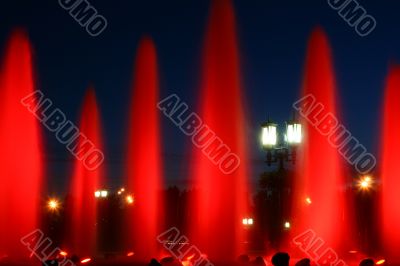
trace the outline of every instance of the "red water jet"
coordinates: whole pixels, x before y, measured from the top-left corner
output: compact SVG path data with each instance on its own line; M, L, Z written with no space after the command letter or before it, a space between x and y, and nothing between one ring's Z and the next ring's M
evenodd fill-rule
M75 158L74 170L69 194L70 196L68 215L69 215L69 221L67 231L67 249L72 254L77 254L80 256L90 256L96 253L97 228L96 226L97 210L97 199L95 197L95 191L102 189L104 174L103 166L93 170L88 169L82 160ZM80 132L86 136L87 140L79 138L76 142L78 146L78 150L84 150L88 140L91 141L98 150L102 151L102 143L100 117L95 94L94 89L90 88L85 94L81 111L80 125L79 128Z
M381 189L382 231L382 239L384 250L387 256L393 260L400 261L400 232L398 229L400 222L400 204L399 200L400 174L399 161L398 163L400 144L400 125L398 122L400 115L400 66L393 66L390 70L386 83L384 106L383 123L382 148L381 152L382 154L381 177L382 185Z
M149 38L143 38L140 42L137 52L135 64L134 75L133 92L131 102L128 143L127 174L128 193L131 193L134 200L127 221L127 239L131 249L139 258L147 260L158 255L158 249L157 236L162 233L163 209L161 204L162 174L160 154L159 117L160 113L157 106L159 99L158 69L157 62L156 49L153 41Z
M35 90L34 79L34 71L32 65L32 51L27 35L22 31L18 30L13 33L8 43L4 57L1 71L0 96L2 102L0 108L0 139L2 150L0 165L1 172L0 183L0 256L5 255L14 258L28 258L30 253L25 246L21 245L20 239L39 227L38 217L41 206L40 197L43 171L41 155L41 149L42 145L38 120L28 109L21 104L21 100L30 94Z
M234 260L244 249L244 229L242 223L242 218L248 216L247 209L248 204L247 193L247 180L248 176L245 134L245 122L242 90L241 86L238 49L234 10L230 0L214 0L212 4L206 35L203 64L203 75L200 100L200 110L199 115L204 125L208 126L215 134L230 150L240 158L240 167L230 174L224 174L217 163L213 163L211 157L201 151L216 139L210 139L200 147L193 146L192 186L197 189L193 195L188 210L190 217L188 225L191 243L197 246L201 252L207 254L211 260L224 261ZM221 154L219 161L224 159Z
M351 245L351 236L349 232L352 227L352 222L348 210L351 206L350 201L346 203L346 182L342 168L340 155L338 149L329 143L328 136L321 133L313 126L323 120L324 116L330 113L339 121L336 94L336 84L332 62L331 51L326 35L322 29L317 28L312 34L309 42L306 61L302 92L302 97L311 94L315 99L314 105L308 110L303 110L311 121L303 120L304 135L302 146L299 151L299 161L297 165L294 189L295 195L294 197L291 238L310 229L314 231L317 237L321 238L325 243L324 247L316 251L318 253L329 247L337 252L341 251L344 245ZM316 107L318 102L322 104L322 111Z

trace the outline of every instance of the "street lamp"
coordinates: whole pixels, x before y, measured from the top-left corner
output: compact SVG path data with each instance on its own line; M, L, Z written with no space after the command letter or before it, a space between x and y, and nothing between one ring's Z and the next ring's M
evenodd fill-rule
M262 144L264 148L270 149L274 147L277 143L277 124L273 123L268 120L268 122L264 123L262 126Z
M302 125L296 121L294 120L287 122L287 129L286 138L287 142L291 145L298 145L301 143L302 139Z
M267 160L266 162L269 166L273 163L279 162L280 169L284 169L283 168L284 161L291 162L295 165L296 159L296 154L297 146L301 144L302 138L302 126L297 120L293 119L293 120L286 122L286 131L284 135L284 142L280 141L278 131L278 125L274 123L269 120L262 124L262 144L264 149L267 153Z

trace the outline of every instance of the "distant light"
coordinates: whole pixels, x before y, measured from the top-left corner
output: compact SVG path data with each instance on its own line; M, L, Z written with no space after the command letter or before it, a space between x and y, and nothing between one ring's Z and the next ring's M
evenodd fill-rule
M253 221L254 222L252 218L248 218L248 225L253 225Z
M97 191L94 193L96 198L99 198L101 196L101 192L99 191Z
M127 197L126 195L126 202L129 204L133 204L134 202L134 197L132 195L128 195Z
M134 255L136 253L132 252L128 252L127 255L127 257L130 257Z
M249 219L246 218L242 219L242 223L243 225L247 225L248 224L248 220Z
M86 258L82 260L81 259L81 264L83 264L87 263L91 261L91 258Z
M125 191L125 188L121 188L120 191L123 192Z
M312 201L310 197L307 197L306 200L305 200L308 205L312 204Z
M349 251L350 254L355 254L359 252L355 250L354 250Z
M64 251L60 251L59 255L60 253L60 255L65 257L69 254L68 253Z
M106 198L108 195L108 191L106 190L102 190L101 193L101 197Z
M285 229L290 229L291 227L291 226L290 222L285 222L284 225Z
M50 199L48 202L48 206L49 210L54 211L58 210L59 208L59 204L58 200L54 199Z
M385 259L382 259L378 261L377 260L376 265L381 265L385 263Z

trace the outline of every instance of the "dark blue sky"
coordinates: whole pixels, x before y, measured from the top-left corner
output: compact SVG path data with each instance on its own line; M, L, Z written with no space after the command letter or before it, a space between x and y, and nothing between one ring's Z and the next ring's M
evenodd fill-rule
M206 0L112 0L93 0L89 2L108 20L108 28L99 37L92 37L54 0L14 0L3 2L0 11L0 43L2 47L10 31L17 26L27 28L34 47L39 87L72 121L77 121L79 106L86 87L91 82L95 86L101 110L106 144L106 157L109 175L113 184L119 184L121 158L124 144L133 59L139 38L144 34L150 34L155 40L159 56L161 90L163 96L175 93L195 108L198 94L202 45L210 1ZM292 104L299 95L307 40L312 29L318 25L323 26L329 35L334 55L343 122L358 140L376 155L378 142L381 103L384 81L389 62L398 62L400 55L399 12L400 2L392 0L374 1L358 1L377 22L377 27L368 37L360 37L328 4L326 0L291 1L287 0L234 0L236 10L243 82L249 114L248 127L251 133L251 157L254 168L254 179L264 167L262 163L263 155L258 144L259 124L269 115L276 121L281 123L290 118ZM187 169L185 160L191 147L186 138L168 119L163 119L165 150L168 180L180 185ZM46 151L48 159L53 166L54 184L63 184L62 179L69 174L64 160L71 159L63 146L57 143L52 135L46 134Z

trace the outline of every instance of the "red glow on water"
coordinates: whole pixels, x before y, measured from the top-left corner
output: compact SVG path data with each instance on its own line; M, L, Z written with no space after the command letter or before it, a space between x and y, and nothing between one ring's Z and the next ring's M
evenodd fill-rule
M193 181L193 186L198 189L191 200L189 218L190 239L201 251L207 253L211 260L216 259L222 261L228 261L234 258L242 251L244 236L242 219L247 213L247 161L245 138L245 127L242 89L240 83L239 55L237 41L234 10L231 1L224 0L213 1L207 30L204 54L202 86L199 115L203 121L241 160L239 168L230 174L225 174L197 147L193 147L194 159L192 171Z
M391 68L390 72L387 79L384 106L383 126L381 175L382 187L381 193L382 197L381 207L382 211L382 232L384 248L388 256L400 261L400 230L398 230L400 223L400 201L399 197L400 179L399 157L400 141L400 125L399 121L400 113L400 67L396 66Z
M338 251L341 245L351 238L346 229L351 227L351 220L346 209L350 204L345 201L345 182L341 168L339 151L328 142L328 137L321 134L310 122L303 119L305 135L299 155L299 161L297 167L293 217L293 234L299 234L311 228L323 241L326 245ZM319 113L310 108L308 118L312 121L321 121L326 114L331 113L338 118L336 94L336 83L332 64L331 51L327 38L323 30L318 28L313 32L309 43L306 61L306 68L303 83L303 96L311 94L315 97L316 101L323 104L325 110ZM308 196L308 204L304 204L300 199Z
M30 253L27 248L20 243L20 238L38 228L38 216L40 205L40 192L42 185L41 180L43 172L41 156L41 149L42 145L37 118L21 104L21 100L34 91L34 71L32 67L32 54L29 41L25 33L21 31L16 31L12 35L8 43L3 59L1 72L0 95L1 102L0 109L0 144L2 151L0 161L1 174L0 179L0 254L7 254L11 257L28 257Z
M133 193L134 206L130 210L129 218L127 222L127 226L130 230L128 237L128 242L133 241L132 245L136 255L147 260L151 258L157 253L157 237L161 232L162 211L160 194L162 181L162 176L160 156L159 123L159 113L157 106L159 98L158 72L156 50L153 41L148 38L144 38L140 42L136 57L132 100L131 104L129 129L128 148L128 159L127 163L128 185L127 190Z
M74 171L70 191L70 210L69 214L70 223L68 223L67 238L70 250L74 254L78 254L89 255L95 253L97 233L96 228L97 204L98 199L94 196L96 190L100 187L103 177L103 170L101 166L95 170L88 170L85 166L82 160L75 159ZM88 140L92 141L97 149L102 150L102 145L100 119L99 112L94 91L91 87L85 95L81 111L81 116L79 130L86 136ZM85 142L80 140L78 145L82 146Z

